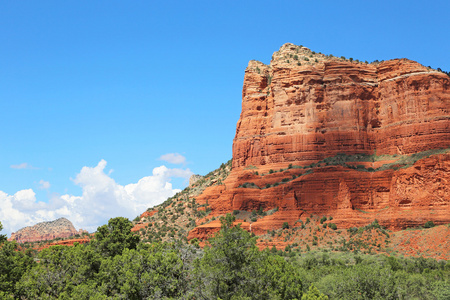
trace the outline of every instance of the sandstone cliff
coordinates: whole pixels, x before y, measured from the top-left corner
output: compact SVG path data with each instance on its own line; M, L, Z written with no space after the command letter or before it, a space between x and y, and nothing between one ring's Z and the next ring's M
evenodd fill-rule
M87 231L81 229L77 231L69 220L65 218L60 218L54 221L46 222L42 222L32 226L25 227L12 234L8 240L10 241L14 240L20 243L41 241L44 240L51 240L57 238L67 238Z
M406 58L368 64L316 53L304 47L286 44L273 54L270 66L256 61L250 62L245 72L242 99L242 110L233 144L233 170L223 184L206 189L196 200L201 204L209 204L212 217L236 210L243 211L279 209L276 213L254 221L251 227L256 234L281 226L285 221L292 225L310 214L332 216L340 228L364 225L377 218L382 224L393 229L422 225L429 220L439 224L450 222L450 77Z

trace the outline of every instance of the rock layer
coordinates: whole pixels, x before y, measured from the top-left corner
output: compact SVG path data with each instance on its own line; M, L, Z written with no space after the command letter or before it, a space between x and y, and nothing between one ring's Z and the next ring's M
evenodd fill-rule
M64 218L60 218L54 221L46 222L42 222L32 226L25 227L12 234L8 240L10 241L14 240L20 243L41 241L44 240L51 240L57 238L67 238L73 236L77 234L81 234L86 231L80 229L78 232L73 225L68 219Z
M310 214L333 216L339 227L363 226L376 218L385 226L396 229L419 225L431 220L438 224L450 222L450 153L450 79L447 75L406 59L398 59L377 63L368 64L317 54L304 47L286 44L274 54L270 65L251 60L245 72L241 113L233 143L233 170L223 184L206 189L196 201L209 204L215 216L236 210L251 210L279 208L277 213L258 220L252 224L253 232L262 233L270 229L279 228L285 222L292 224ZM206 235L206 226L202 226L202 236Z
M300 66L286 63L280 57L267 66L252 60L247 67L244 80L242 110L233 145L233 168L281 163L309 163L340 153L355 153L400 154L404 155L432 149L449 147L450 143L450 79L446 74L430 69L410 60L398 59L375 64L357 63L335 59L328 59ZM289 57L298 50L299 58L306 57L309 51L287 43L280 50L278 56Z

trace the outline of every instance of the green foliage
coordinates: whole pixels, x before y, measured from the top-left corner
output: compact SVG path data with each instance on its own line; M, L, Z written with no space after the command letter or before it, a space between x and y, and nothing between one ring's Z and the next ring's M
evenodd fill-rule
M15 293L15 284L19 281L21 277L29 271L34 264L33 258L31 256L31 252L29 251L26 252L18 251L18 246L16 242L12 242L4 241L0 248L0 296L3 292L3 297L0 297L2 299L6 298Z
M234 219L232 215L228 214L221 219L222 229L214 238L209 239L209 247L205 247L203 257L195 262L194 276L195 280L194 294L202 299L299 299L302 294L302 286L298 272L281 257L271 255L268 251L262 252L257 249L255 237L238 226L231 226Z
M100 253L105 256L114 256L122 253L123 249L136 249L140 237L131 232L132 224L128 219L121 217L117 217L109 220L107 225L105 225L98 227L93 244Z
M308 292L303 295L301 299L302 300L326 300L330 299L326 295L322 293L312 284L309 288Z
M7 236L5 235L0 234L0 244L5 241L7 240ZM3 226L1 222L0 223L0 231L1 231L3 230Z
M289 229L289 225L288 222L284 222L282 225L282 229Z
M69 295L75 293L76 287L83 284L95 283L93 281L98 270L101 264L101 255L89 247L82 245L78 245L73 247L55 246L43 250L39 255L39 263L34 266L34 268L25 274L18 285L19 293L28 299L49 298L64 298L69 299Z
M328 217L324 216L320 219L320 223L323 224L326 220L327 222L327 218Z
M100 227L94 240L89 244L78 244L73 247L55 246L42 250L34 261L31 251L20 251L17 244L5 241L0 247L0 299L224 299L406 299L450 299L450 262L421 258L401 258L392 256L355 254L351 252L313 252L306 243L306 252L296 256L296 247L302 247L302 243L289 245L282 251L273 246L271 250L260 251L256 246L256 237L238 226L234 226L235 217L231 214L221 217L222 228L203 250L198 246L199 240L191 240L192 245L185 243L163 243L143 244L131 237L129 221L123 218L112 219L104 228ZM364 227L348 230L353 235L368 229L384 230L376 221ZM165 225L154 225L165 229L170 235L175 231ZM262 211L261 207L252 214L257 217ZM317 243L319 239L314 233L313 243ZM268 231L269 235L275 236L275 231ZM109 242L115 247L106 247ZM330 229L333 223L327 223Z
M98 277L103 284L99 287L100 294L110 297L125 299L168 299L179 298L186 292L186 285L184 265L177 251L165 245L157 244L152 245L146 245L140 249L136 250L132 249L125 249L122 254L106 259L102 264Z
M423 227L426 228L431 228L435 226L434 222L432 221L427 221L424 225Z

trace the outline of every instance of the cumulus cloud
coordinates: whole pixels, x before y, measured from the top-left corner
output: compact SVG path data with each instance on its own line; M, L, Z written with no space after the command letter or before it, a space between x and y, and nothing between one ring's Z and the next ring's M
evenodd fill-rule
M34 170L39 168L34 167L31 165L25 162L17 165L11 165L10 167L13 169L32 169Z
M12 196L0 191L0 220L4 227L5 233L9 234L25 226L32 225L39 222L53 220L60 217L65 217L72 221L76 228L82 228L92 232L99 226L107 223L109 218L123 216L131 219L143 212L149 207L159 204L181 190L172 188L171 178L178 177L188 179L193 173L188 169L168 168L164 165L153 169L152 175L142 178L136 183L132 183L124 186L119 184L111 177L109 172L105 174L106 161L102 160L94 167L83 167L73 180L74 183L82 188L82 194L79 196L67 194L61 195L54 195L50 198L48 203L36 201L35 193L32 189L20 190ZM47 182L41 180L41 186L45 186Z
M183 164L186 162L186 158L182 155L177 153L169 153L161 156L160 159L161 160L168 162L172 164Z
M40 189L49 189L51 185L50 184L48 181L45 181L41 179L39 182L40 186Z

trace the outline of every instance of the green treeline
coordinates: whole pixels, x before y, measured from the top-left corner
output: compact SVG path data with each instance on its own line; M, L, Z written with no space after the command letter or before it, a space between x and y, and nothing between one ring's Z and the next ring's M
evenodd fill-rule
M234 216L228 215L222 218L222 229L203 249L182 242L145 244L130 231L132 224L126 218L114 218L98 229L93 240L88 244L78 244L73 247L55 246L43 250L35 256L32 251L17 251L18 245L14 242L8 242L0 234L0 299L239 299L438 299L450 299L450 262L419 258L399 258L376 255L359 256L349 252L289 253L275 249L260 251L256 246L256 238L238 226L233 227Z

